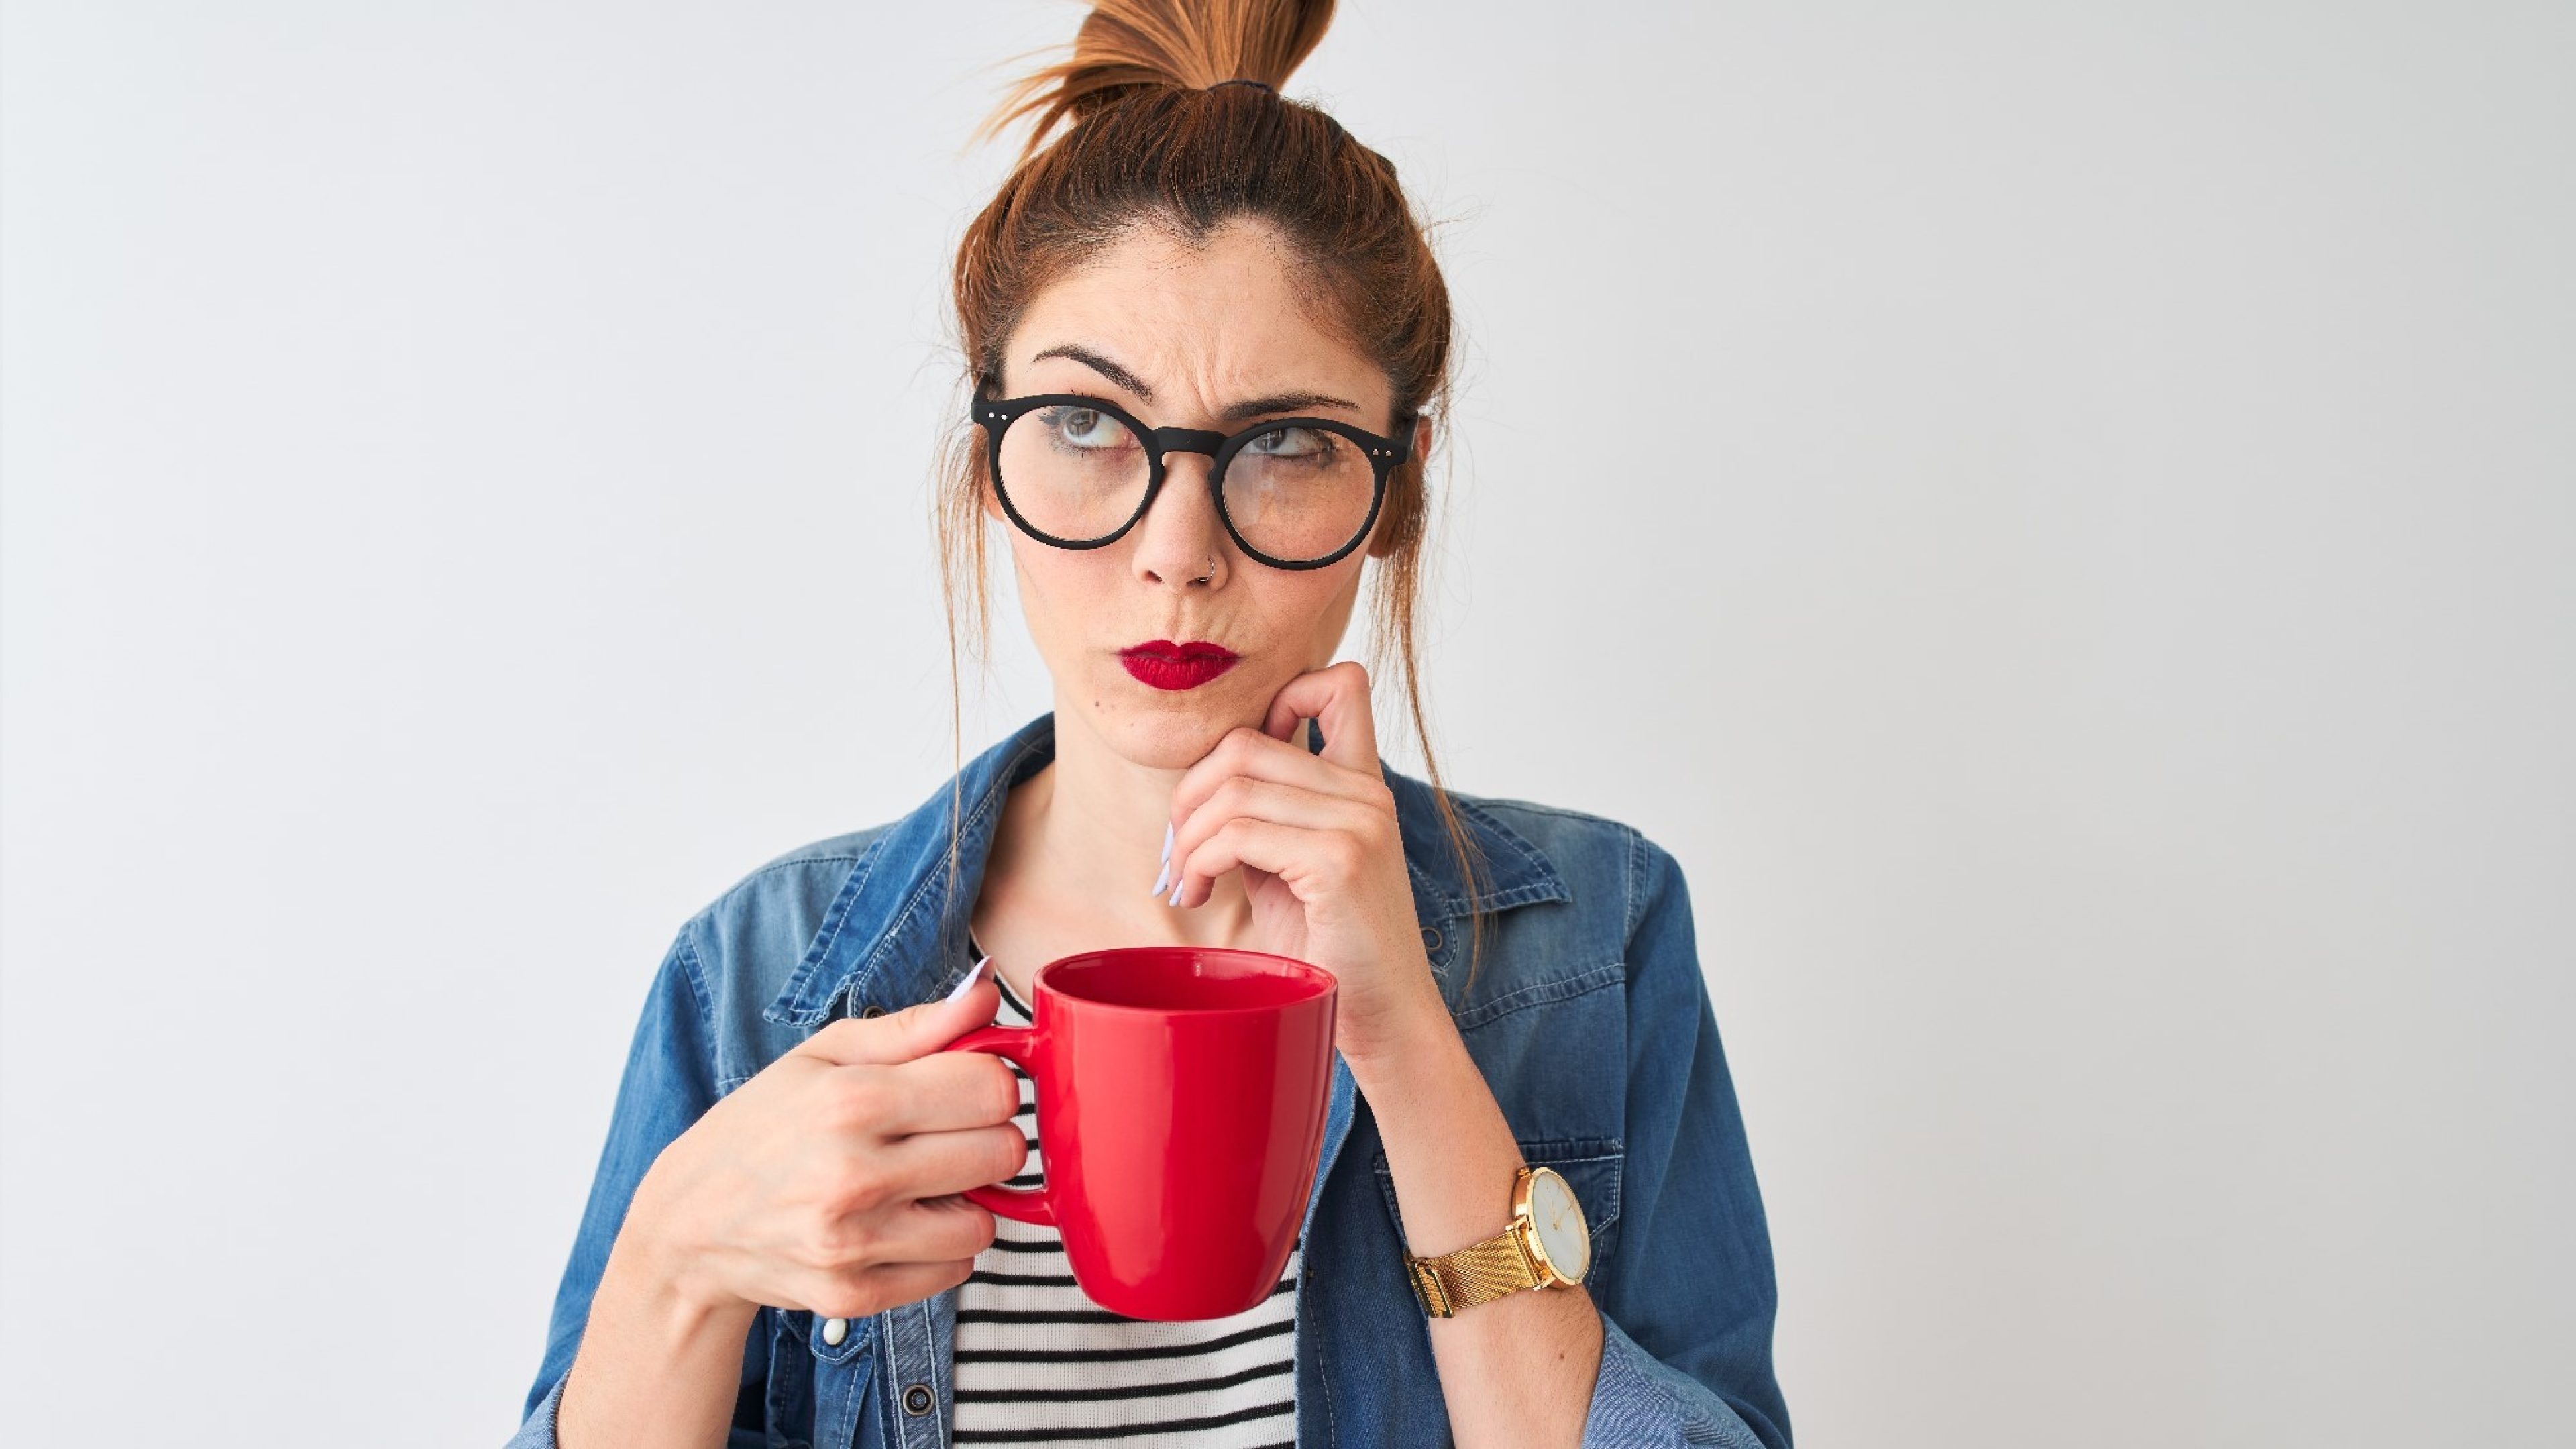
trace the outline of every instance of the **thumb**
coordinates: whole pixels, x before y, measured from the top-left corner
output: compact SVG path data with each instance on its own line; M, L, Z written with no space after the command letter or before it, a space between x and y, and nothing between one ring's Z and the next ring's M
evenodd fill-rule
M844 1018L830 1022L788 1053L812 1056L836 1065L893 1064L932 1054L970 1031L992 1024L999 1007L999 990L992 984L989 956L975 965L952 993L941 1000L919 1003L876 1018Z

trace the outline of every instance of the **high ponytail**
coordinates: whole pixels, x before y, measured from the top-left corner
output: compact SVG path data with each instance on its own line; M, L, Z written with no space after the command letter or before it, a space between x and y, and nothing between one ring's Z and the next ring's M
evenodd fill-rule
M1452 357L1452 317L1444 280L1389 160L1359 142L1320 109L1276 93L1320 41L1333 12L1330 0L1104 0L1084 19L1067 58L1041 67L1013 86L978 136L996 137L1024 119L1033 121L1014 170L959 240L952 295L969 388L997 388L1005 346L1030 303L1047 285L1144 225L1194 246L1232 222L1270 228L1347 338L1388 376L1396 428L1444 405ZM1376 537L1371 652L1378 678L1392 655L1445 833L1470 897L1480 894L1486 869L1442 781L1420 695L1418 617L1427 506L1425 461L1419 453L1391 469ZM960 644L982 661L990 630L983 453L963 426L950 436L935 510L951 656L952 734L957 733ZM1470 912L1468 984L1472 985L1486 923ZM960 595L972 597L972 627L960 628ZM950 870L954 876L959 810L953 807Z
M1204 90L1226 80L1247 79L1278 89L1319 43L1333 13L1332 0L1206 0L1198 5L1161 0L1107 0L1095 5L1077 32L1070 56L1022 78L977 132L978 141L996 138L1026 116L1037 116L1023 146L1022 161L1042 147L1061 119L1079 120L1146 86Z

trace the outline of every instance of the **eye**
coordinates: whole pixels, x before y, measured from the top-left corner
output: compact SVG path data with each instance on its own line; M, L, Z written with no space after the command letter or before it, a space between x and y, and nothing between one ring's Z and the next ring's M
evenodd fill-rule
M1123 446L1128 436L1127 430L1116 419L1098 409L1069 406L1061 406L1048 410L1046 421L1050 433L1064 445L1081 449L1105 449Z
M1337 439L1320 429L1298 426L1287 426L1263 431L1245 445L1243 452L1266 457L1303 460L1320 460L1330 456Z

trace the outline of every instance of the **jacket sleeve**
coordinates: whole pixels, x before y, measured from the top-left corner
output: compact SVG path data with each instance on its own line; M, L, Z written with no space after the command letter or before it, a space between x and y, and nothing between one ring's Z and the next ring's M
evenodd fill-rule
M1771 1358L1776 1289L1766 1223L1739 1110L1697 953L1687 886L1673 856L1632 830L1628 934L1628 1101L1623 1214L1617 1251L1626 1267L1595 1291L1605 1336L1583 1440L1588 1449L1717 1444L1742 1449L1788 1449L1791 1428Z
M592 1299L638 1183L663 1149L716 1101L712 1024L704 975L685 928L673 942L651 984L630 1045L592 1185L554 1301L545 1352L523 1408L523 1422L507 1449L559 1449L555 1427L564 1381L584 1331ZM767 1365L761 1316L746 1343L745 1384L764 1382ZM766 1444L757 1421L747 1427L738 1425L728 1437L735 1443ZM757 1407L761 1397L756 1389L737 1400Z

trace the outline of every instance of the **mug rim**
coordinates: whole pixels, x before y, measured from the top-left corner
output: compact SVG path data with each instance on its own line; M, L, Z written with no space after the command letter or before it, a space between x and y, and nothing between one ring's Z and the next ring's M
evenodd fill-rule
M1336 996L1339 978L1323 968L1297 958L1246 948L1178 945L1093 948L1059 957L1042 965L1032 976L1032 995L1056 995L1087 1010L1158 1016L1185 1013L1192 1016L1219 1016L1275 1012ZM1321 988L1312 995L1294 1001L1261 1005L1196 1007L1153 1007L1103 1001L1056 987L1049 977L1060 966L1070 966L1109 955L1145 952L1180 952L1254 959L1285 964L1292 975ZM1031 1000L1032 1014L1039 1002Z

